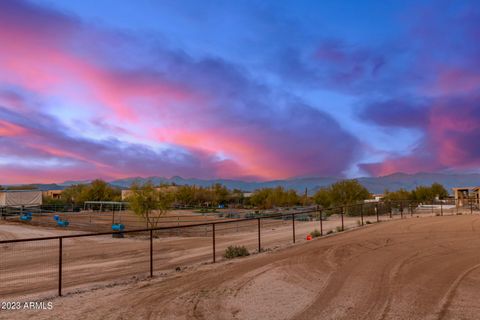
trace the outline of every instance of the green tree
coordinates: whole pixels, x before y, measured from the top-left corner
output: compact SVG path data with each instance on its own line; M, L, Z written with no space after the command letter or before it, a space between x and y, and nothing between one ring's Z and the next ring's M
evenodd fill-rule
M77 204L77 205L81 204L85 201L87 201L86 193L87 185L83 184L76 184L78 185L73 185L66 188L64 190L61 195L61 199L67 203L72 204Z
M88 184L79 184L68 187L62 192L61 196L61 200L66 203L80 205L87 201L121 201L121 193L120 189L111 186L107 183L99 179L95 179L92 183Z
M157 226L160 218L168 212L174 200L174 194L170 192L160 191L157 190L152 183L148 182L143 185L141 185L134 183L131 188L131 194L127 199L129 202L130 207L136 215L140 216L146 223L148 228L153 228Z
M440 199L444 198L448 196L448 193L445 188L441 184L437 183L433 183L430 187L426 186L419 186L413 191L412 192L413 195L415 200L420 201L433 201L437 196Z
M403 200L414 200L414 196L413 193L402 188L394 192L390 192L387 190L385 191L384 196L384 200L396 201Z
M91 184L87 185L87 188L83 191L85 192L84 196L86 199L85 201L121 201L121 192L119 189L112 187L104 181L99 179L95 179Z
M440 199L443 199L448 197L448 192L444 187L444 186L438 183L433 183L431 186L431 191L434 198L437 197Z
M195 204L195 186L190 186L186 185L184 186L179 186L175 193L175 197L177 202L182 205L186 206L190 206Z
M267 209L275 207L291 206L296 205L300 203L300 198L295 190L290 190L286 191L283 187L280 186L275 188L266 188L255 190L250 199L250 203L258 208Z
M330 186L330 194L332 205L348 205L356 203L370 198L371 196L368 190L356 180L342 180L335 183Z
M323 206L325 208L337 206L341 206L354 204L360 201L371 198L371 196L368 190L356 180L342 180L337 182L326 188L322 188L317 191L313 197L316 203Z
M331 206L332 204L332 202L330 190L329 188L321 188L314 194L313 198L316 204L320 205L324 208L327 208Z
M213 200L213 201L215 205L224 204L226 203L228 198L229 192L227 188L221 184L217 183L212 186Z

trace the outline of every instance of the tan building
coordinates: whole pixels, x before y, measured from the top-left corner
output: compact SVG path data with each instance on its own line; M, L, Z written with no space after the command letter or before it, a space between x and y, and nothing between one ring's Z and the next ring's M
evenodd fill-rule
M458 207L469 206L470 204L474 204L478 206L480 205L480 187L456 187L458 188L453 188L456 206Z
M42 196L46 198L56 199L60 199L62 194L63 190L47 190L42 192Z

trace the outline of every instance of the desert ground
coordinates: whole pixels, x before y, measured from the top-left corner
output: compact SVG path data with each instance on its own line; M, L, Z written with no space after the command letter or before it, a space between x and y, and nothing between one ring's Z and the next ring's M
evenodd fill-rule
M122 239L114 238L110 235L63 239L62 285L64 293L73 292L95 285L149 275L149 233L133 233ZM13 298L25 300L55 294L58 286L58 239L41 241L0 244L0 299ZM153 243L153 264L155 274L163 275L198 264L212 262L213 258L211 225L161 231L155 231ZM258 251L258 221L254 220L216 225L215 250L216 261L221 261L225 249L231 245L244 245L253 253ZM292 220L272 220L266 219L261 221L261 250L276 249L293 243ZM86 233L81 231L58 228L42 227L16 222L0 222L0 239L13 239ZM319 221L295 221L295 237L297 242L305 241L306 235L316 229L320 229ZM337 229L341 224L339 216L332 216L323 222L324 233ZM358 218L346 217L344 223L346 229L358 226ZM365 217L372 220L375 217Z
M148 266L147 243L142 237L119 239L101 237L69 239L71 248L67 251L64 281L64 297L55 297L56 255L55 245L25 245L1 261L1 300L27 301L42 298L53 303L53 310L0 311L0 319L213 319L446 319L476 319L480 310L477 300L480 289L480 216L465 214L448 216L412 217L355 228L356 221L352 219L346 223L352 230L309 241L302 237L319 222L297 222L297 244L291 245L291 227L286 221L284 226L262 226L262 247L274 249L229 261L220 258L225 246L232 244L244 244L253 252L257 242L256 233L249 230L220 235L217 247L220 262L213 264L209 261L211 254L211 243L209 237L161 237L154 239L155 277L147 280ZM58 230L50 230L22 225L16 226L1 224L0 232L9 231L11 237L22 237L27 233L58 234ZM339 221L331 220L327 230Z

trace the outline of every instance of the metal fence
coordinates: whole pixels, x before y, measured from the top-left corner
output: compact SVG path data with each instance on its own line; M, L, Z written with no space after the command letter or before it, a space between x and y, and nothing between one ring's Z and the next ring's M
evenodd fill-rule
M419 216L471 214L479 210L473 205L461 208L452 203L441 201L424 204L408 201L387 201L352 205L326 209L316 207L300 211L258 215L254 217L185 225L133 230L59 235L59 236L41 236L45 229L32 227L32 234L39 236L24 239L0 240L0 298L22 298L42 296L61 295L67 292L75 292L85 287L127 280L133 277L152 277L200 263L216 262L224 258L222 254L231 245L245 246L250 252L258 252L301 241L306 241L305 236L315 230L321 236L378 222Z

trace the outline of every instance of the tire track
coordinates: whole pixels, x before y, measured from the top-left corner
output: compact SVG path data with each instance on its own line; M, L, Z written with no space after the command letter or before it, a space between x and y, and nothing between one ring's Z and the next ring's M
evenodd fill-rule
M461 282L472 272L479 268L480 268L480 263L469 268L460 274L451 285L446 293L442 299L440 303L439 309L437 313L436 319L439 320L444 319L446 315L448 309L451 304L457 290Z

